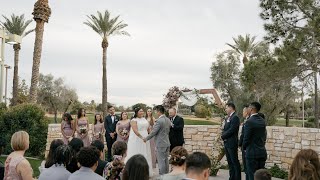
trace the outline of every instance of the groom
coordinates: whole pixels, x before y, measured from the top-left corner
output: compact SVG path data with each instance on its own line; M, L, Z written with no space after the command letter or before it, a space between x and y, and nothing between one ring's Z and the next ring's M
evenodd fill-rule
M149 140L155 136L155 140L157 152L157 157L159 169L159 174L161 175L169 173L169 164L168 160L170 147L169 134L171 126L171 122L164 114L165 110L163 106L159 105L155 107L156 112L159 117L156 122L152 131L145 139L144 137L144 142L145 142Z

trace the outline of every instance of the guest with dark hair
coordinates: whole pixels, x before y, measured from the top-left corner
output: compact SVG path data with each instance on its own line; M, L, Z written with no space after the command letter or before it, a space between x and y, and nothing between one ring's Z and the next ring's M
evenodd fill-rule
M105 133L104 124L101 114L95 114L94 119L94 125L92 129L92 141L99 140L102 142L104 142L103 134Z
M170 156L169 163L170 163L172 167L172 171L168 174L166 174L160 177L160 180L180 180L184 178L186 178L185 170L186 168L186 158L188 157L188 153L186 149L181 146L175 146L177 147L173 148L170 154Z
M238 157L238 135L240 123L240 120L236 113L236 108L234 104L232 103L227 103L226 106L226 111L228 115L228 116L225 120L224 127L221 138L223 139L224 143L224 147L226 154L228 165L230 170L229 171L230 180L241 180L241 168Z
M209 158L205 153L199 152L195 152L193 153L187 157L186 162L186 174L187 178L185 178L185 180L189 179L204 180L208 180L209 178L210 172L209 172L211 165L210 159Z
M271 180L272 178L271 173L266 169L259 169L261 170L257 170L254 175L254 180Z
M85 109L81 108L80 108L78 112L78 116L76 122L76 124L77 138L81 139L83 141L84 147L86 147L90 145L90 141L88 131L89 133L89 123L87 117L86 119L86 114Z
M125 168L123 172L123 176L122 180L149 180L149 166L144 156L140 154L139 154L131 157L127 162Z
M63 136L63 140L64 144L66 144L67 145L71 139L72 138L74 137L75 130L74 121L71 115L72 114L66 113L64 113L62 118L61 127L61 132Z
M109 110L109 116L108 114L105 118L104 125L106 131L105 135L108 151L107 161L110 162L111 162L112 158L111 153L111 149L113 144L117 139L116 125L119 119L119 118L115 113L115 108L112 106L110 106L108 110Z
M70 163L72 156L72 150L70 146L66 145L60 145L56 150L54 154L53 165L47 169L40 173L39 180L67 180L71 174L70 172L66 170L65 166Z
M83 146L83 141L81 139L77 138L74 138L70 141L69 146L71 147L72 151L72 157L71 162L66 166L68 167L66 167L69 172L73 173L78 170L79 170L80 166L79 168L77 158L76 156L77 154L84 145Z
M54 161L54 156L56 149L60 146L64 144L64 142L60 139L56 139L51 142L49 152L45 161L42 161L40 168L39 166L39 171L41 172L46 168L47 168L51 167L54 163L55 159Z
M98 165L95 171L95 172L101 176L103 175L103 171L105 167L107 164L107 162L101 159L104 157L104 146L103 142L100 141L100 140L96 140L92 142L91 145L92 146L96 147L100 152L100 157L98 161Z
M246 176L247 174L249 180L254 180L254 173L259 169L264 169L266 160L267 158L267 152L265 147L266 135L267 137L266 128L266 123L264 119L258 114L261 108L261 107L260 103L256 102L252 102L249 106L250 114L251 114L249 119L247 120L244 131L243 146L243 148L246 152L245 159L246 157Z
M81 148L81 149L77 155L77 159L81 166L81 168L77 171L72 174L69 178L69 180L103 180L105 179L101 176L100 176L94 172L96 169L98 165L98 161L100 156L100 152L99 151L96 147L90 146L89 147L85 147Z
M112 149L113 157L113 161L108 163L106 166L104 170L103 177L108 180L118 180L122 179L122 174L124 166L125 166L124 161L127 151L127 145L125 142L121 141L117 141L113 144Z
M320 164L319 157L317 152L311 149L303 149L298 153L294 159L290 168L288 180L299 180L303 179L310 180L320 180Z
M128 141L130 130L130 119L129 121L127 112L122 112L120 116L120 120L116 125L117 141L123 141L127 143Z

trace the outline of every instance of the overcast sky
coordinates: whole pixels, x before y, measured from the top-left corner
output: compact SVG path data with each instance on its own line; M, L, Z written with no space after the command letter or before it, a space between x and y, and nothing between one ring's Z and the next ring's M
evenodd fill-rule
M148 104L158 104L162 102L163 96L171 86L186 87L192 89L213 88L210 79L210 66L214 60L214 55L226 48L225 42L232 43L232 37L248 33L261 39L264 34L263 23L259 16L259 0L203 0L199 1L193 0L87 0L49 0L52 13L49 23L45 25L45 29L40 72L44 74L52 74L56 77L63 77L67 85L76 89L81 101L89 101L93 99L97 102L101 102L102 57L101 38L92 30L83 24L88 14L94 14L98 11L109 10L112 16L120 15L122 20L129 25L126 30L130 33L132 37L114 36L109 39L107 66L108 84L108 101L120 105L128 106L140 102ZM34 38L34 33L24 38L20 54L19 75L30 85ZM18 15L23 13L31 20L34 1L26 0L0 0L0 13L8 16L14 13ZM5 56L7 64L13 65L13 51L11 45L6 45ZM9 81L8 86L11 97L13 69L8 75ZM33 22L30 27L36 27Z

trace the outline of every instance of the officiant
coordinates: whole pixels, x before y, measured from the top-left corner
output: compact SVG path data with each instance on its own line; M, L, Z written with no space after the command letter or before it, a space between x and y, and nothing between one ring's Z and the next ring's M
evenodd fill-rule
M172 149L177 146L183 146L184 142L183 127L184 129L184 119L181 117L177 115L177 111L175 108L171 108L170 110L169 108L169 117L171 121L171 126L169 134L170 146L170 153Z

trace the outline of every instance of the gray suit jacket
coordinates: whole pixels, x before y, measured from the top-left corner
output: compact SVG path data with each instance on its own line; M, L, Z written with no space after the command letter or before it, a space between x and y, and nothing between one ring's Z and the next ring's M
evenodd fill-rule
M169 135L170 130L171 126L171 122L165 115L161 115L157 120L152 131L146 138L146 140L149 140L155 136L155 141L156 147L168 147L170 146Z
M106 180L101 176L100 176L93 171L92 170L92 169L86 167L82 167L77 171L75 172L70 176L68 180Z

